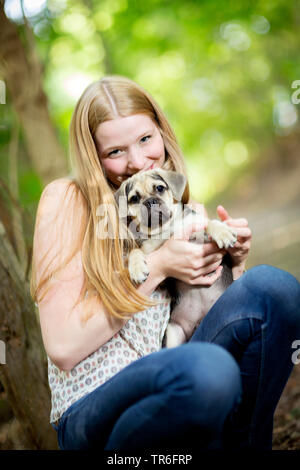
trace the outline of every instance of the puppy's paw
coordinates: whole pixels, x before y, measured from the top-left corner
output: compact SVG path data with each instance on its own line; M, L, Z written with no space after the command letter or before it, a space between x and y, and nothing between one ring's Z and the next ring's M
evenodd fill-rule
M233 247L235 243L237 240L237 235L235 231L230 227L226 226L225 225L221 231L216 235L215 240L219 248L224 248L226 249L230 247Z
M128 269L130 274L131 280L138 284L142 283L146 280L149 275L149 271L144 253L139 249L134 249L130 254L128 260Z
M171 321L170 322L167 327L165 335L166 335L165 340L165 344L166 348L170 348L175 347L186 342L186 338L183 330L180 325Z
M233 247L237 239L237 234L235 230L231 227L224 223L217 220L208 221L207 232L217 244L220 249L225 248Z

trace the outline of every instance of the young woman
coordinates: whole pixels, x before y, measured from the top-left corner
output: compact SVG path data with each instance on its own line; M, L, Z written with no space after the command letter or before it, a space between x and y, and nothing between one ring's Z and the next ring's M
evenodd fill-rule
M300 338L300 285L292 275L279 269L264 265L255 267L243 274L251 242L251 232L245 219L231 219L223 207L218 208L220 218L236 228L239 240L229 251L232 258L234 281L205 317L188 343L172 349L162 348L162 341L170 313L170 298L160 285L165 278L172 276L194 285L210 286L221 274L221 262L225 252L212 242L201 246L188 242L189 235L200 226L190 226L182 239L170 238L157 250L146 257L151 274L137 289L131 282L123 258L124 249L134 247L134 239L124 239L113 194L122 181L139 171L155 168L171 169L186 174L184 160L171 127L154 99L137 84L123 77L110 76L90 85L80 98L73 115L70 128L70 147L73 173L71 177L56 180L47 185L41 196L36 219L31 286L33 299L38 303L42 336L48 359L48 371L52 400L50 422L58 434L58 442L61 449L98 449L117 450L181 448L196 445L198 449L231 448L271 448L273 414L293 366L291 358L293 341ZM188 185L183 197L183 204L190 202Z

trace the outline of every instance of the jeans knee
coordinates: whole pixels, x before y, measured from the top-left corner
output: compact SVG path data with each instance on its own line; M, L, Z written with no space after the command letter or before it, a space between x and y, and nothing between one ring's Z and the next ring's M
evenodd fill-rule
M277 306L277 314L281 315L284 322L288 325L300 331L300 284L296 278L291 274L281 269L268 265L259 265L252 268L242 276L243 282L250 291L257 293L258 296L262 296L265 300Z
M176 370L177 380L175 387L177 387L181 394L180 402L182 408L192 419L195 423L204 422L208 426L213 425L219 420L225 418L239 398L241 393L241 379L239 366L229 352L222 347L211 343L195 342L186 344L177 348L180 359L174 362L174 366Z
M239 366L231 354L224 348L218 345L209 343L203 343L205 344L203 353L207 356L199 360L199 365L196 363L192 371L192 375L194 376L195 388L197 395L200 393L204 394L209 402L209 399L214 407L216 403L231 401L240 394L241 388L241 379ZM200 378L198 371L201 367L202 372Z

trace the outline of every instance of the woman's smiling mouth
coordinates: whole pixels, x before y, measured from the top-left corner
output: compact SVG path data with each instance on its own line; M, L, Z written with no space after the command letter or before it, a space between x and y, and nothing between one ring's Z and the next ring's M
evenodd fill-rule
M125 175L117 177L118 181L123 181L129 178L135 174L137 173L133 173L132 175ZM151 166L145 169L140 170L140 172L142 172L154 169L155 164L154 162Z

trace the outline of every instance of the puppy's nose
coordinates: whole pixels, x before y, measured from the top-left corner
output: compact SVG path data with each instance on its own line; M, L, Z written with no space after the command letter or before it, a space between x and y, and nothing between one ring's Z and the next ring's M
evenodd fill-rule
M150 209L152 205L159 204L159 200L157 198L151 197L152 198L148 198L146 201L145 200L143 204L148 208L146 209Z

